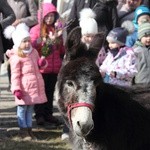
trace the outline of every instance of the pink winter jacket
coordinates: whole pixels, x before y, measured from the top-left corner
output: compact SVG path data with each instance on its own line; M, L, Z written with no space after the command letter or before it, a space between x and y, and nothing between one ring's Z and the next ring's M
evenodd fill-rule
M52 50L53 51L52 54L50 54L47 58L46 56L47 63L48 61L48 65L45 69L41 70L40 69L41 73L51 73L58 74L59 71L61 67L62 63L62 59L65 52L64 46L63 44L63 40L62 36L59 37L60 43L56 45L53 45ZM39 24L34 26L34 27L31 28L30 33L31 41L32 45L39 53L41 55L42 42L39 42L40 36L40 12L38 12L38 14ZM55 12L57 15L57 11L56 8L53 4L49 3L44 3L43 6L42 18L44 18L47 14L51 12ZM51 29L50 30L51 32Z
M39 58L38 52L34 49L32 49L32 51L28 56L23 58L18 56L17 54L17 50L11 49L13 50L7 50L6 54L9 58L9 60L11 67L11 84L12 82L11 90L14 95L14 93L15 90L21 90L22 94L23 92L23 97L20 101L17 97L15 97L15 101L17 105L31 105L43 103L47 102L47 99L45 94L44 83L42 76L39 70L38 62Z

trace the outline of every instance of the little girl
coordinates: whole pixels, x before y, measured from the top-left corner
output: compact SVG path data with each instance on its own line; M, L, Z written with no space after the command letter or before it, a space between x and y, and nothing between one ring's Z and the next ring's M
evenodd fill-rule
M115 28L109 32L109 33L106 38L109 44L109 48L108 53L105 59L102 64L99 68L101 74L104 80L104 82L116 85L125 86L131 86L134 77L137 72L136 63L136 57L134 54L133 49L126 46L125 43L127 35L129 35L130 32L132 32L131 28L128 28L132 25L130 21L129 21L122 23L122 27Z
M95 19L96 15L92 9L88 8L85 8L81 10L80 15L80 20L79 24L81 28L81 41L86 44L87 48L89 48L89 46L93 46L90 44L94 43L99 50L99 52L96 62L96 63L99 67L103 61L104 60L106 56L106 52L104 47L103 47L100 49L101 46L98 44L99 40L97 39L96 35L101 36L102 36L102 33L98 32L98 27L97 23Z
M45 67L47 61L39 57L37 50L33 49L31 45L29 30L29 29L24 23L20 23L16 28L13 26L9 26L5 29L4 34L6 38L12 38L14 45L12 49L11 50L7 50L6 54L9 58L9 60L11 68L11 80L12 84L11 89L12 92L15 96L15 101L17 105L17 110L18 124L20 128L20 134L23 139L26 140L36 139L32 132L32 113L34 104L40 104L46 102L47 100L45 93L43 78L42 77L39 70L39 67Z
M62 25L60 21L58 21L59 14L58 13L55 6L53 4L49 3L43 3L42 6L42 13L39 9L38 16L39 14L39 24L31 28L30 32L32 44L32 46L38 50L39 54L45 56L48 63L48 64L47 68L43 69L39 69L42 74L45 84L45 90L48 101L47 103L38 105L35 105L34 109L35 111L35 115L36 121L38 125L43 125L46 123L56 125L60 124L59 123L58 119L53 116L53 94L55 85L57 78L58 73L62 64L62 59L64 54L64 50L62 34Z

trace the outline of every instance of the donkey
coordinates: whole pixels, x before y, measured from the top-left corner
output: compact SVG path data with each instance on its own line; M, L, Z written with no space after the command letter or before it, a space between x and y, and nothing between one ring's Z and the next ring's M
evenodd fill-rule
M66 124L70 130L70 140L73 150L150 150L150 111L144 107L138 102L133 99L130 95L130 93L116 86L104 83L100 74L98 68L95 63L96 56L99 50L96 48L96 44L90 44L92 45L88 50L79 40L79 38L75 39L77 32L80 36L80 29L74 29L68 37L66 45L66 55L64 64L61 69L58 76L57 82L55 87L54 98L57 102L59 110L62 115L64 119ZM99 38L99 47L102 46L103 38Z

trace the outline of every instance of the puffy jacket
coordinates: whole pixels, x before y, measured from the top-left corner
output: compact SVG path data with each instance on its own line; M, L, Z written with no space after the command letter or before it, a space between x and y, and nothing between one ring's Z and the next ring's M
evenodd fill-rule
M65 50L64 49L63 43L63 39L61 35L59 38L59 44L53 45L52 48L52 53L47 57L46 58L46 59L48 63L48 65L45 69L41 70L41 73L53 73L57 74L59 71L62 64L62 58L64 54ZM39 24L35 26L32 29L31 27L30 34L32 45L33 47L38 50L39 54L41 55L42 42L38 42L38 41L40 38L40 18L41 14L43 19L47 14L51 12L55 12L58 15L56 8L53 4L49 3L44 3L43 6L43 10L42 14L38 13ZM54 32L54 27L52 26L50 27L48 32Z
M44 82L41 74L39 70L38 61L39 57L38 52L34 49L32 49L32 52L27 56L29 57L19 57L17 54L17 50L13 49L11 50L7 50L6 54L9 58L10 63L11 67L11 81L12 85L11 90L13 94L15 90L21 90L23 94L23 98L20 100L15 97L15 101L17 105L30 105L43 103L47 101L46 94L45 96Z

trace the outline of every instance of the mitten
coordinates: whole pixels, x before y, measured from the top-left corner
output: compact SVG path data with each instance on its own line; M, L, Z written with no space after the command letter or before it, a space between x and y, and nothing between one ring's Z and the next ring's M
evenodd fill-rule
M42 56L38 61L38 65L41 67L42 67L46 66L46 62L45 57Z
M20 101L22 99L23 95L21 91L22 90L16 90L14 93L14 94Z

